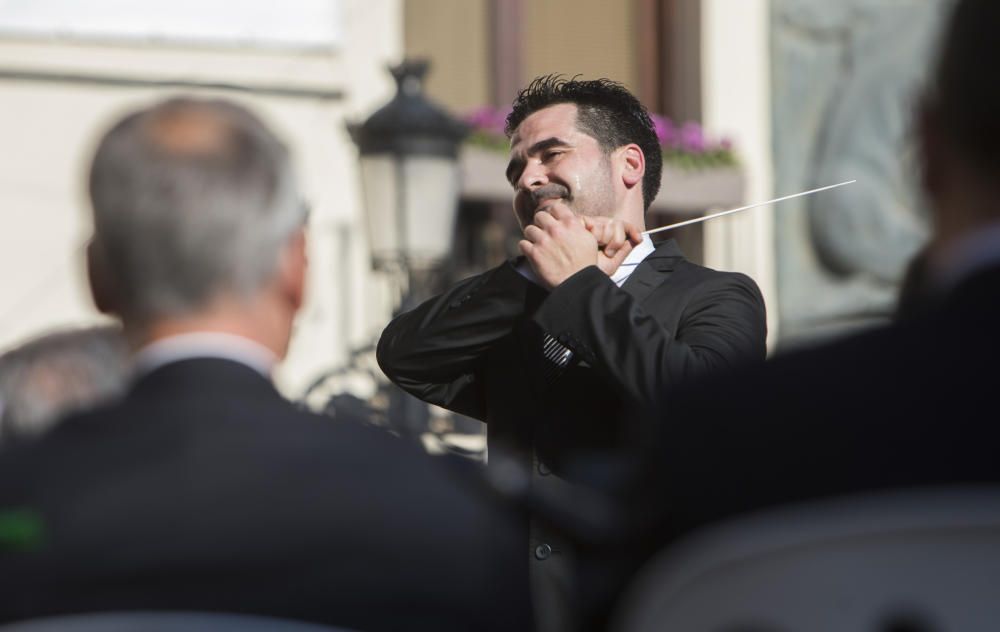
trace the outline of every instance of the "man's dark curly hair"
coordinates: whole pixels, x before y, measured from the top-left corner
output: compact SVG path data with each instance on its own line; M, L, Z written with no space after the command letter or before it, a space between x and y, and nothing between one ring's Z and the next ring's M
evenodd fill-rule
M536 77L528 86L519 92L512 105L513 109L506 119L505 132L509 138L521 123L534 112L556 104L571 103L577 106L577 128L596 139L606 154L628 143L636 143L643 151L646 168L642 188L644 206L647 210L660 189L662 166L662 151L651 120L645 107L621 84L610 79L580 80L557 74Z

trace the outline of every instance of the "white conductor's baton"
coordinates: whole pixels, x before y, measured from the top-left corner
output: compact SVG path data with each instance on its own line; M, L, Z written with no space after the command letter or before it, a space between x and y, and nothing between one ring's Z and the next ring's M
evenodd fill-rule
M769 200L704 216L649 230L643 232L642 235L652 234L697 223L751 209L771 204L828 190L857 182L857 179L843 182Z

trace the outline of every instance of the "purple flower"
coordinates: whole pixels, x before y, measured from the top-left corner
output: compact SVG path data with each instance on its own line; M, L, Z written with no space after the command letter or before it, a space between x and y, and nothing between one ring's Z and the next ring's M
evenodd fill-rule
M463 118L465 122L471 126L474 130L502 136L504 132L505 121L510 109L508 108L503 109L490 106L482 106L465 115Z
M720 140L707 137L701 125L695 121L689 121L679 126L666 116L650 113L654 131L662 148L684 160L704 158L707 154L713 156L720 153L732 155L733 143L730 138L724 137ZM462 118L472 128L473 136L483 139L491 145L499 141L503 145L505 121L510 112L510 107L481 106L465 114Z
M463 118L466 123L475 128L481 128L490 126L492 121L492 110L487 107L480 107L466 114Z
M704 152L706 144L703 129L699 123L692 121L684 123L680 131L680 143L682 148L686 151L693 153L700 153Z
M668 147L675 147L678 141L678 132L674 124L671 119L657 114L649 114L653 124L655 133L661 146Z

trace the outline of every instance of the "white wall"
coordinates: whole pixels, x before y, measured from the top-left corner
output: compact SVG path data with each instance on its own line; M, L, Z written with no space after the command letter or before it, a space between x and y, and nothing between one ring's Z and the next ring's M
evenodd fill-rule
M774 197L771 146L770 60L769 47L769 0L702 0L702 100L703 124L714 133L731 137L741 157L747 180L746 199L749 204ZM774 260L773 207L763 207L705 223L706 262L710 267L743 272L754 278L761 288L768 307L769 341L775 341L778 327Z
M283 390L294 395L321 370L345 361L347 349L372 339L388 317L387 295L379 281L370 277L354 148L344 128L345 120L360 120L392 95L393 87L385 66L400 59L402 48L401 0L341 0L344 25L341 42L330 50L310 49L196 47L138 42L88 42L0 37L0 69L88 73L111 77L299 86L343 91L342 100L265 96L219 91L201 91L243 102L262 115L288 142L297 164L307 199L312 203L310 299L300 317L290 354L278 377ZM83 179L96 137L122 112L178 90L0 79L0 350L48 328L97 320L86 290L80 248L89 232Z

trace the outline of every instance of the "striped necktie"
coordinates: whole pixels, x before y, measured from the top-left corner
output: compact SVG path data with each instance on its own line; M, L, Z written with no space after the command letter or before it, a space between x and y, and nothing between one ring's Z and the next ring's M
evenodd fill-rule
M543 339L543 356L545 359L543 370L543 374L546 381L550 383L559 377L564 371L571 361L573 356L573 352L550 335L546 333Z

